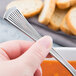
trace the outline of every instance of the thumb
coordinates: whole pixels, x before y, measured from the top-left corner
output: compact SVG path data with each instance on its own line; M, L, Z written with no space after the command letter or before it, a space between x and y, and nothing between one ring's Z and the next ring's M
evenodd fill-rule
M29 50L25 52L19 59L22 61L23 61L24 64L28 64L26 65L33 71L31 72L35 72L41 63L48 54L51 49L52 45L52 38L48 36L45 36L40 39L35 43L34 43L30 49L27 49Z

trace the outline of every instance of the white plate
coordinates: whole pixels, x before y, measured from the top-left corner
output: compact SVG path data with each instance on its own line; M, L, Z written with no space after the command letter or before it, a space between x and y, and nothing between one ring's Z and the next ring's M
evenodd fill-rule
M69 47L71 48L67 47L58 47L54 49L67 60L72 61L70 60L74 60L75 62L76 58L76 48ZM53 58L52 57L52 59L53 59Z

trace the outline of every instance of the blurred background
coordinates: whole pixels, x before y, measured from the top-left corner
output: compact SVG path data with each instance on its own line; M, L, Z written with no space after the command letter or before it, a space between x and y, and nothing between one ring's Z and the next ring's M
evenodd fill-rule
M39 23L37 19L38 15L35 16L30 18L28 18L28 20L32 25L42 36L46 35L50 35L53 39L54 43L53 46L56 47L76 47L76 36L73 36L66 34L63 32L59 30L60 31L55 31L40 23ZM7 21L3 20L3 16L6 10L6 7L8 4L9 3L14 0L0 0L0 42L3 42L11 40L29 40L33 41L25 35L13 26L9 23Z
M8 26L10 25L6 24L6 21L5 23L1 18L0 20L1 20L0 23L1 21L0 26L0 42L3 42L11 40L29 40L33 41L31 39L22 33L14 27L12 26ZM8 3L14 0L0 0L0 19L1 17L2 19L5 12L6 9L5 9ZM55 48L56 47L60 45L54 44Z

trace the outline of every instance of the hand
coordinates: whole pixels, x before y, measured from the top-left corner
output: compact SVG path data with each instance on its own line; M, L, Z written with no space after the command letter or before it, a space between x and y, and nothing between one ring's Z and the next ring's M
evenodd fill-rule
M52 39L48 36L44 36L44 37L40 39L36 42L34 43L35 42L23 41L22 40L20 41L21 40L15 41L11 41L3 43L0 44L0 76L41 76L42 74L40 65L41 63L48 54L51 49L52 43Z

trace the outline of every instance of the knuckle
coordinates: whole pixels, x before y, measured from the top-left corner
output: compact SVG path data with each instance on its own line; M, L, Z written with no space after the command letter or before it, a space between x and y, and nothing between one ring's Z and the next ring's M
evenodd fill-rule
M39 59L43 60L44 56L45 58L44 52L46 49L41 46L36 45L36 49L35 53L37 54L35 54Z

